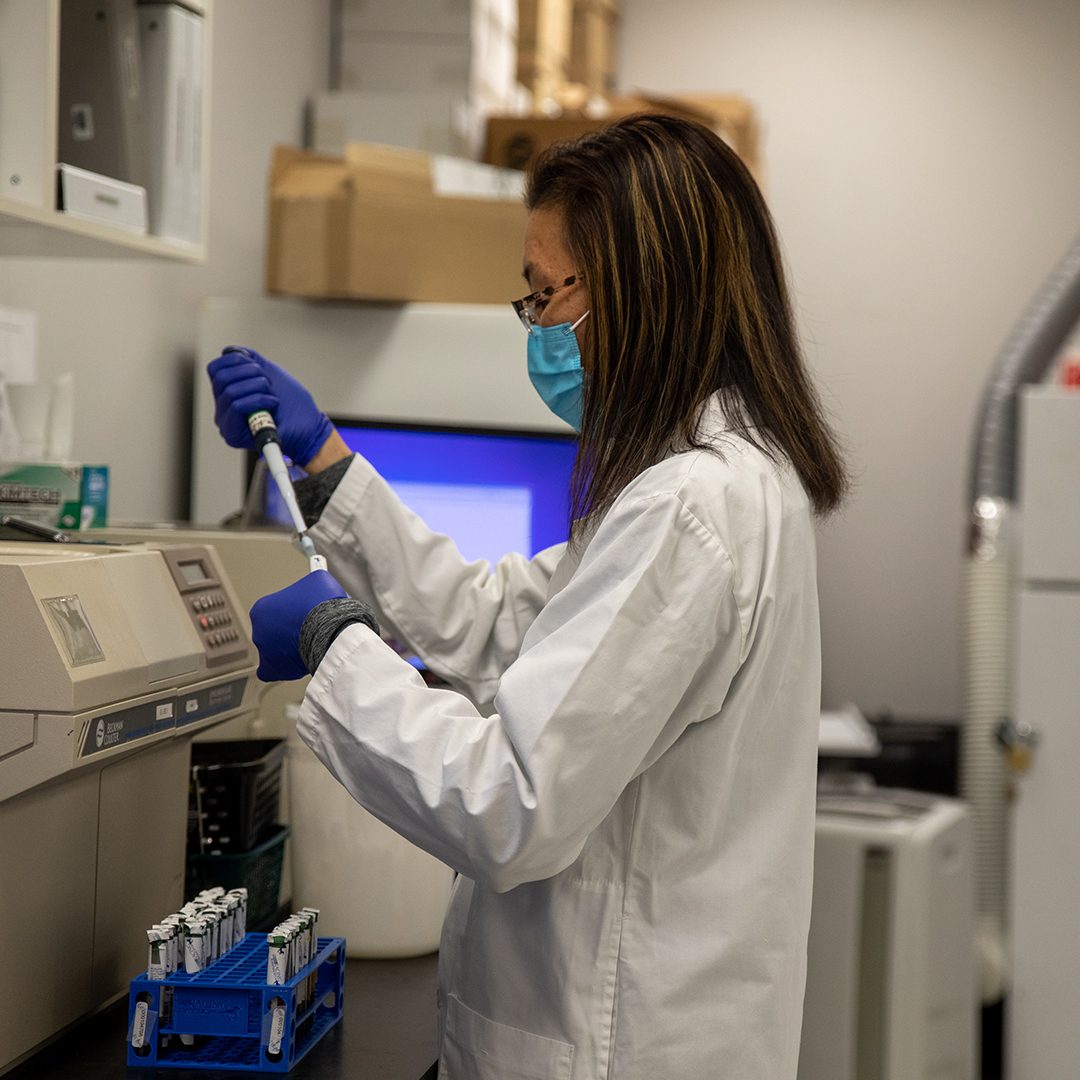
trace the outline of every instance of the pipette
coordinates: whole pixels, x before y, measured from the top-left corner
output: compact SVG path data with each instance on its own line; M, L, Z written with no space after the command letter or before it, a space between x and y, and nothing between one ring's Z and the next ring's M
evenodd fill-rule
M326 558L317 554L312 540L307 534L307 526L299 507L288 470L283 457L280 440L274 419L268 411L260 410L247 417L248 425L257 447L261 452L284 500L298 533L302 549L309 560L309 571L327 570Z

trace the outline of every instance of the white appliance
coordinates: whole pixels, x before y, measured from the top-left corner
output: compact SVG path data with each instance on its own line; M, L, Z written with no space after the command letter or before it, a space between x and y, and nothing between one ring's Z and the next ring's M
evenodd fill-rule
M233 592L213 549L200 543L164 547L23 543L0 544L0 992L0 1072L70 1025L126 991L129 980L146 965L145 929L183 902L190 739L195 732L256 708L255 656Z
M1025 387L1020 396L1020 463L1021 550L1018 604L1014 724L1023 731L1030 727L1038 736L1029 771L1018 779L1014 804L1011 858L1011 911L1013 980L1006 1013L1008 1020L1007 1050L1010 1080L1072 1080L1080 1071L1080 984L1080 849L1076 840L1080 823L1080 444L1080 393L1054 387Z
M814 886L798 1080L974 1080L976 1008L972 948L973 904L971 828L967 809L959 800L869 786L851 789L823 786L818 796Z

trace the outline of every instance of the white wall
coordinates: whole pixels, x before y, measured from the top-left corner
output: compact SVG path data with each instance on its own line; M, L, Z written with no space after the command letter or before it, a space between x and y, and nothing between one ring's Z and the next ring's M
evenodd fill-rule
M824 653L824 704L830 707L852 699L867 710L891 708L902 716L959 714L959 582L965 527L969 449L979 391L994 354L1022 307L1080 229L1080 4L1066 0L624 0L621 83L626 88L740 91L757 104L765 123L769 198L785 246L808 355L848 447L858 487L845 512L821 530L819 546Z
M111 514L114 519L157 520L178 517L187 511L191 382L195 352L197 306L203 295L258 296L262 291L266 180L273 143L301 141L304 101L328 84L330 0L217 0L214 16L209 259L203 267L126 257L95 260L13 257L0 259L0 304L35 310L39 315L39 380L70 370L75 373L79 407L74 436L74 457L111 467Z

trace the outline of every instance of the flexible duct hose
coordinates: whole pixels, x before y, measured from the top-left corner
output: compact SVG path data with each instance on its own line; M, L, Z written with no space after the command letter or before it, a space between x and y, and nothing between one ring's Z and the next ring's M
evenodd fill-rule
M1008 984L1006 933L1008 842L1007 777L997 737L998 724L1012 715L1012 610L1014 559L1009 526L1016 485L1016 396L1020 385L1040 381L1080 316L1080 238L1077 239L1020 317L998 355L982 399L972 462L969 555L965 582L964 639L964 717L961 746L961 791L972 807L975 841L980 979L984 1004L999 1000Z
M971 558L966 566L965 655L965 721L961 736L963 793L973 807L979 979L983 1003L999 1001L1008 984L1005 923L1008 850L1006 797L1008 778L995 733L1001 720L1012 715L1012 674L1011 651L1013 583L1012 560L1008 552L999 551L989 559Z
M1040 381L1080 317L1080 242L1078 238L1026 308L1010 333L997 357L983 396L976 433L970 492L973 507L983 496L1014 501L1016 465L1016 392L1021 385Z

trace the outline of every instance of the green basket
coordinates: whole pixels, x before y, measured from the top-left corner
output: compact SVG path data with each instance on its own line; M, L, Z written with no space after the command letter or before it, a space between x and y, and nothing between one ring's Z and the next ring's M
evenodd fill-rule
M271 836L250 851L234 854L188 855L186 865L185 900L191 900L202 890L217 886L227 889L245 887L248 891L247 929L254 932L270 923L277 914L285 842L289 834L288 826L277 826Z

